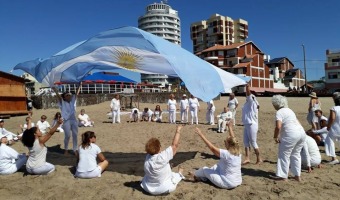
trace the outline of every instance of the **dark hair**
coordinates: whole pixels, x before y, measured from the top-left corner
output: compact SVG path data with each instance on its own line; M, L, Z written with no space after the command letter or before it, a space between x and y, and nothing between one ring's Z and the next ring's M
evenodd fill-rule
M61 96L64 100L67 93L68 94L72 95L72 93L68 92L64 92L64 94L63 92Z
M91 144L90 140L91 138L96 137L94 132L92 131L87 131L83 133L82 136L82 141L81 146L84 150L85 149L90 146L90 142Z
M23 133L22 138L21 140L24 146L29 147L33 147L33 146L35 139L35 134L37 130L37 127L33 127L29 129L26 129Z
M146 143L145 147L145 151L149 154L152 155L159 153L161 145L159 140L156 138L152 138Z
M47 119L47 116L46 115L42 115L41 118L42 119Z
M321 112L319 113L323 114L322 110L318 109L313 112L316 113Z
M146 106L144 109L144 112L147 112L149 110Z
M134 110L134 114L137 114L139 112L136 110Z
M59 114L61 118L61 113L60 112L56 112L55 116L54 117L55 121L56 120L59 118Z
M335 107L336 106L340 106L340 97L336 98L334 98Z

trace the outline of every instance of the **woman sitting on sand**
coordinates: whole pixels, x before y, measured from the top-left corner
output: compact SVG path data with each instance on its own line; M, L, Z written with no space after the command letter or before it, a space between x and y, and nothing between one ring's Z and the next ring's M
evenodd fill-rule
M2 136L0 143L0 175L7 175L12 174L16 172L26 163L27 159L26 153L20 154L15 150L7 145L8 141L6 136Z
M155 109L153 113L152 121L155 122L162 122L162 111L160 107L160 105L156 105Z
M28 173L38 175L46 175L54 171L55 170L55 166L47 162L46 161L47 149L45 145L45 144L52 136L56 131L59 126L63 123L63 119L59 119L56 125L52 127L47 134L43 135L39 128L35 127L26 130L23 134L22 138L22 142L29 150L29 156L28 160L26 164L26 169Z
M196 128L196 133L198 134L208 147L214 154L216 156L220 158L220 161L211 168L203 167L190 174L193 176L196 181L206 181L209 179L212 183L218 187L226 189L231 189L241 185L242 181L241 170L241 155L239 143L234 136L233 129L233 123L228 123L229 135L225 141L224 140L226 149L220 149L214 146L203 134L200 129Z
M52 125L53 126L56 124L59 118L63 118L62 117L60 112L56 112L56 113L53 120ZM59 132L63 133L64 131L62 127L62 123L57 129L56 133L57 132Z
M96 140L96 136L94 132L90 131L86 131L86 132L82 134L82 142L78 149L79 154L78 157L78 163L76 172L75 176L81 178L92 178L101 177L102 172L108 167L108 162L105 158L103 154L101 153L101 149L95 144ZM97 164L97 160L96 162L97 156L100 162L100 163Z
M153 195L158 195L172 192L176 189L177 185L184 177L181 173L182 173L183 169L179 168L179 172L177 173L172 172L169 162L175 155L177 151L180 137L180 133L182 126L178 126L171 146L162 151L160 141L156 138L152 138L146 143L145 148L147 155L144 164L144 169L145 175L142 180L141 187L147 192Z
M276 125L274 133L274 141L279 144L279 148L277 166L277 171L276 175L278 178L278 180L282 180L286 181L288 178L289 169L291 169L295 180L300 181L301 169L301 159L300 152L304 145L306 137L305 131L296 117L295 113L290 109L288 107L288 103L286 97L279 95L274 95L272 98L272 103L275 109L277 110L275 119L276 121Z

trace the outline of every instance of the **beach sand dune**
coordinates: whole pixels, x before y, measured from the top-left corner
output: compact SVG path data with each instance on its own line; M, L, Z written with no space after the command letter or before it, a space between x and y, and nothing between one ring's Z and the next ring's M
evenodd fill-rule
M38 176L26 175L24 170L9 176L0 176L1 185L0 189L1 199L156 199L144 193L139 185L143 175L143 164L145 157L144 146L147 140L152 137L160 138L163 149L170 145L176 129L176 125L166 123L168 118L167 114L163 115L164 123L145 122L133 123L128 123L129 115L122 115L120 124L111 124L107 116L109 109L109 101L100 104L77 108L78 113L83 107L95 123L95 127L79 128L79 141L81 133L91 129L97 134L97 143L110 163L108 168L101 178L86 180L74 178L72 172L77 161L73 155L63 156L63 133L55 133L47 144L48 150L47 161L56 165L56 171L46 176ZM274 181L271 177L275 176L278 146L273 141L275 111L271 104L271 98L261 97L257 99L260 104L258 142L264 162L260 165L255 165L255 153L251 154L252 163L242 167L243 181L242 185L232 190L220 189L208 183L194 183L189 179L181 182L176 191L170 194L156 198L163 199L283 199L305 199L309 198L324 199L337 199L339 194L340 178L339 180L340 165L333 166L324 164L322 169L316 169L311 173L302 172L303 181L299 183L290 179L287 183ZM201 102L201 110L199 114L199 125L186 125L182 130L179 152L172 161L174 167L181 165L187 172L203 166L211 166L219 161L193 131L198 126L206 134L208 139L218 147L222 147L226 134L216 133L216 126L205 125L206 103ZM306 119L309 98L288 98L290 108L294 110L298 118L305 129L309 128ZM23 123L26 116L19 116L5 120L5 128L13 132L19 131L19 124ZM37 122L42 114L47 115L50 124L57 109L50 109L46 110L34 110L33 121ZM333 105L332 98L320 98L325 116L329 116L329 110ZM215 116L220 113L227 104L227 97L222 97L221 100L215 101L216 109ZM240 104L237 115L236 125L241 123L241 109L246 97L237 97ZM243 126L237 125L235 130L236 135L242 145ZM27 152L27 148L18 142L11 146L19 152ZM140 103L140 111L145 107L154 109L156 104ZM329 160L321 146L322 160ZM165 102L160 108L166 109ZM180 118L179 113L176 120Z

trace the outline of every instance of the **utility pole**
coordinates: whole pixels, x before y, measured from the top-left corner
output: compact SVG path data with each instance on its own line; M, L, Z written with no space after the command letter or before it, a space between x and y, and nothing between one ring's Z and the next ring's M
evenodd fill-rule
M304 69L305 83L305 92L308 93L307 86L307 79L306 64L305 52L305 48L304 44L302 44L303 50L303 55L304 65Z

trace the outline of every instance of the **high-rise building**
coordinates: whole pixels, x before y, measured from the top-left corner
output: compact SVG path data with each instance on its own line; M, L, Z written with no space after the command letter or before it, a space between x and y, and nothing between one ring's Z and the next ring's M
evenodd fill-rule
M325 63L325 76L326 88L330 90L328 91L331 92L340 91L340 50L326 50L327 63Z
M227 16L222 16L218 14L213 14L209 19L197 22L191 24L191 38L193 42L193 51L195 54L204 50L217 44L226 46L227 45L231 45L235 43L245 42L246 38L248 38L248 22L242 19L233 20L233 19Z
M151 4L146 7L146 13L138 19L138 28L150 33L154 34L176 44L181 45L181 35L180 20L178 15L178 11L172 9L170 5L168 5L166 1L162 1L159 3L155 3ZM158 85L168 85L171 80L166 75L156 74L142 74L141 77L142 82L146 82Z

